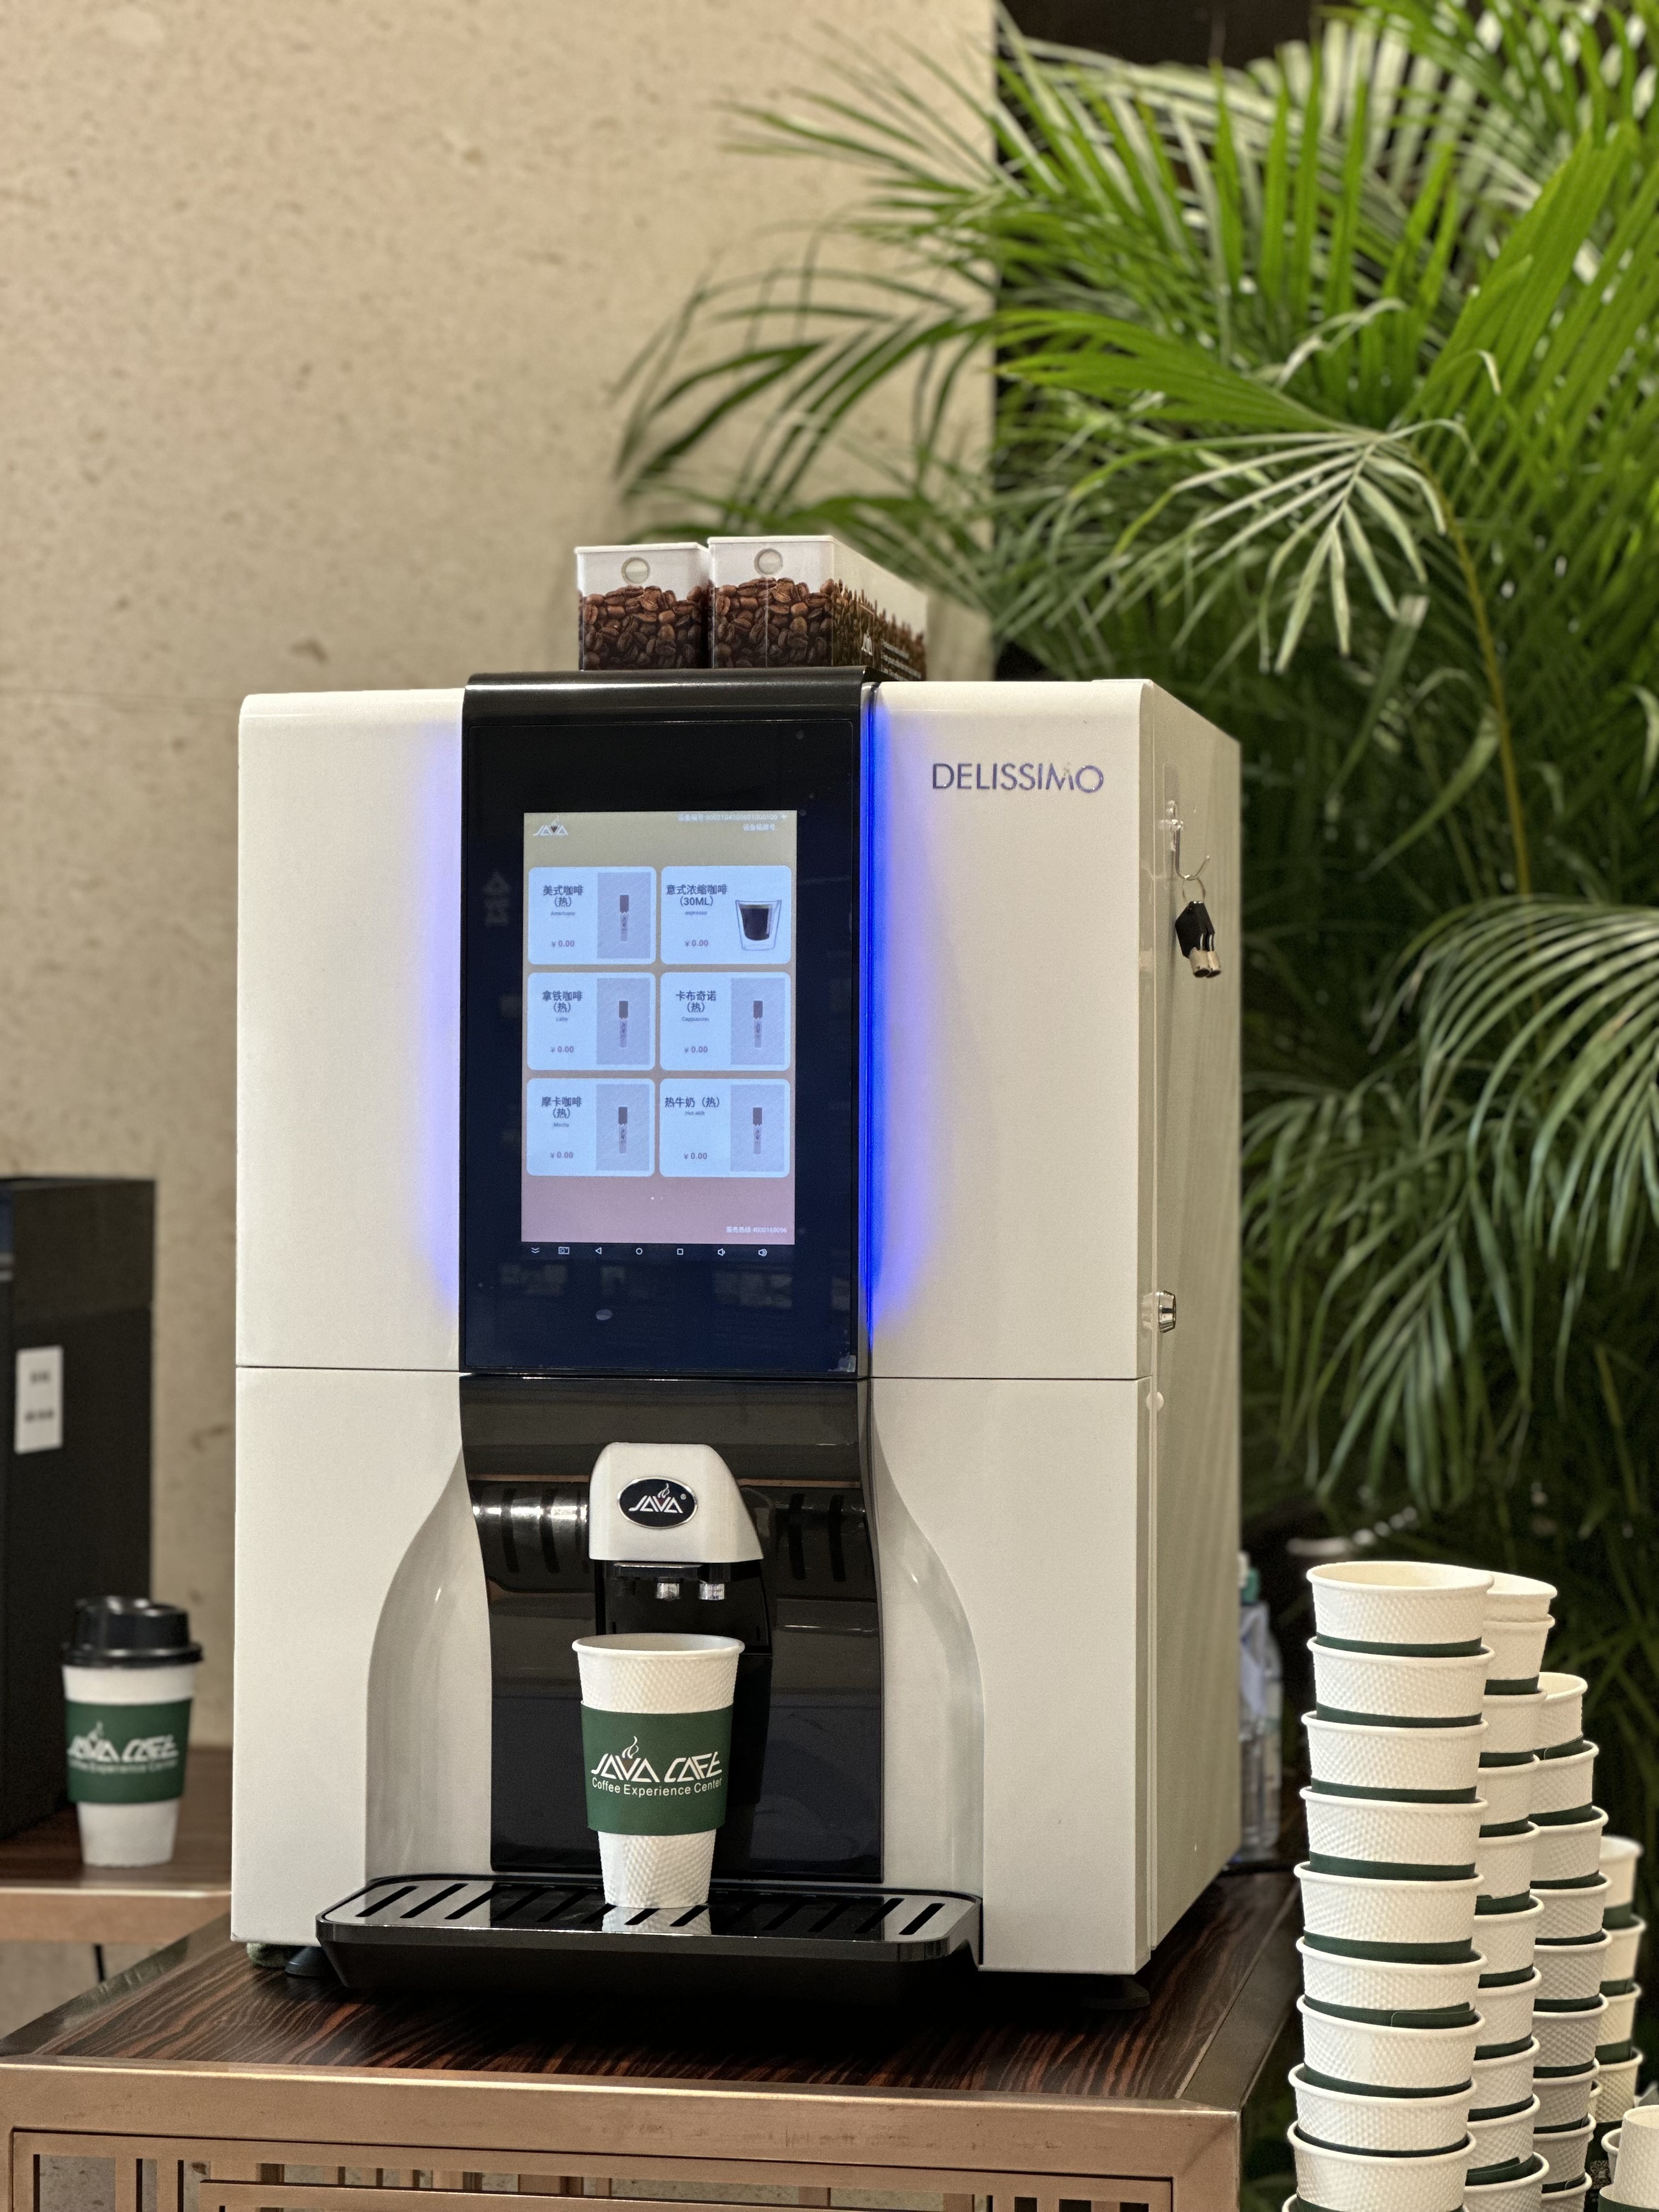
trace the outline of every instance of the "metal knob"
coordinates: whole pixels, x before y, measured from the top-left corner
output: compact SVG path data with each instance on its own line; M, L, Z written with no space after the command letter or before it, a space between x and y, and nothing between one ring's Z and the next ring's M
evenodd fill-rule
M1170 1291L1159 1291L1155 1293L1155 1308L1158 1329L1162 1333L1170 1333L1176 1327L1176 1295Z

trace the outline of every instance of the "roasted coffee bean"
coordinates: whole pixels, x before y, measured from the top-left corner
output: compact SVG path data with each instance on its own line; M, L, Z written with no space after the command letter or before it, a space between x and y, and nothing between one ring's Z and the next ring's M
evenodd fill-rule
M714 665L723 667L864 665L875 674L900 678L926 677L925 641L916 633L881 613L866 598L852 592L833 578L817 592L793 579L759 578L714 590L713 618Z
M586 669L698 668L708 665L708 587L698 585L682 598L672 591L656 586L624 586L607 592L579 597L580 667Z
M718 587L714 594L714 665L738 667L831 665L830 586L817 592L792 578L757 578L737 586Z

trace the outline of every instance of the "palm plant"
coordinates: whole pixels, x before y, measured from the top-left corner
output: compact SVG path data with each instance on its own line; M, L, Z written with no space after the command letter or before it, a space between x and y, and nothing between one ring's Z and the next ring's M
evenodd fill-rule
M1156 676L1240 738L1246 776L1246 1480L1255 1504L1310 1485L1335 1513L1556 1581L1562 1650L1592 1680L1615 1823L1659 1842L1659 0L1488 0L1478 23L1456 0L1376 0L1327 20L1317 41L1242 74L1144 68L1027 46L1008 30L994 94L934 75L925 93L861 77L794 114L752 118L757 150L834 156L857 180L855 205L774 269L701 289L635 370L623 475L658 520L715 529L829 527L989 616L995 635L1062 677ZM898 382L909 395L909 435L883 453L866 432L872 399ZM963 398L995 377L989 443L975 445Z

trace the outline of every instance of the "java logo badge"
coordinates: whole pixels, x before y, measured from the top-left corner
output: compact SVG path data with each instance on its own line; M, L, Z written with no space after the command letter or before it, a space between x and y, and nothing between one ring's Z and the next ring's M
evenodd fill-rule
M649 1758L642 1752L637 1735L621 1751L604 1753L590 1771L590 1781L598 1785L616 1784L635 1791L644 1785L678 1786L691 1784L714 1784L725 1782L725 1769L719 1748L678 1753L668 1760L660 1777Z
M641 1753L637 1735L621 1752L605 1752L591 1770L591 1778L594 1783L633 1784L657 1784L660 1778L648 1759Z
M101 1719L94 1722L89 1729L70 1735L66 1752L70 1766L93 1771L121 1766L128 1770L173 1766L181 1758L177 1740L173 1733L131 1736L120 1747L110 1738Z
M632 1522L642 1527L678 1526L690 1521L698 1508L696 1495L684 1485L666 1478L636 1480L623 1488L618 1501L623 1514Z

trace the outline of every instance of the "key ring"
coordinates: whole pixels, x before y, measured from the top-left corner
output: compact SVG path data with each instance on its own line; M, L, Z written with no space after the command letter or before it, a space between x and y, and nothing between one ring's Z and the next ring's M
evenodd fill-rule
M1174 803L1170 802L1167 819L1171 838L1171 872L1176 878L1184 884L1197 884L1200 903L1206 903L1207 896L1203 878L1203 871L1208 866L1212 856L1206 854L1196 870L1188 875L1181 868L1181 843L1183 824L1174 811Z

